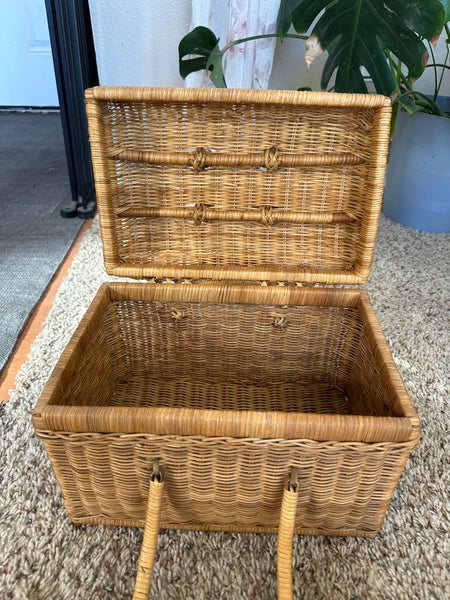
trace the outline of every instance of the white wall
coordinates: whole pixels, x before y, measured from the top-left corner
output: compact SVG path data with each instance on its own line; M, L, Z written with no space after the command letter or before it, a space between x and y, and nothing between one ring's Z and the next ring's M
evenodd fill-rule
M320 81L321 71L328 53L324 53L316 59L311 68L307 69L304 56L305 52L305 42L302 40L287 38L282 41L278 40L277 42L272 73L269 85L270 89L297 89L301 87L308 87L315 91L320 90Z
M164 86L172 87L183 86L184 82L178 74L178 44L182 37L190 31L191 11L191 0L89 0L100 83L106 85ZM304 42L300 40L287 39L282 43L278 42L272 74L269 87L275 89L295 89L299 87L310 87L314 90L320 90L320 76L321 68L326 58L326 53L317 59L309 71L306 67L304 56ZM428 68L416 85L417 90L431 93L433 89L433 75ZM445 95L450 95L450 77L448 71L441 92ZM437 57L441 62L444 57L444 40L440 39L438 46Z
M170 87L183 86L183 81L178 72L178 42L189 32L191 16L191 0L90 0L89 3L100 84L108 86L116 85Z

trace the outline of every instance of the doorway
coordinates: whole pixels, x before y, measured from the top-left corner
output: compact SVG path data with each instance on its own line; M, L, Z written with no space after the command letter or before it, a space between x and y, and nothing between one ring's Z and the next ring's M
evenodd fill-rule
M0 2L0 54L3 58L0 62L0 107L58 107L59 104L45 4L45 0L17 0L13 2Z

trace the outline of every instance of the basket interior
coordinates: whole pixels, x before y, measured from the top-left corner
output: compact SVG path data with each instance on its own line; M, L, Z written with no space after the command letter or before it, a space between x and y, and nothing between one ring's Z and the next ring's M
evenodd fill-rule
M197 409L247 411L276 411L306 413L396 416L386 385L374 359L374 350L367 336L358 308L311 306L274 306L268 305L132 300L120 300L109 303L98 321L90 327L90 333L74 372L67 380L62 393L52 400L53 404L77 406L134 406L187 407Z

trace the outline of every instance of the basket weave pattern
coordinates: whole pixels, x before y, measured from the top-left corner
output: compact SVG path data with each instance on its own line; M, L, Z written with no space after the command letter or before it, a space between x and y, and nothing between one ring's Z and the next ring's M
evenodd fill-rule
M374 349L364 334L362 321L357 309L344 307L247 305L208 303L150 302L130 300L111 302L96 325L95 332L65 388L59 404L81 406L86 405L186 407L195 409L268 411L355 414L354 405L358 405L359 414L374 414L380 416L395 416L373 355ZM361 400L369 397L371 401L366 406Z
M138 101L143 92L124 91L124 99L118 100L120 89L97 88L88 92L87 102L99 211L103 216L106 266L119 275L159 277L161 273L175 277L202 277L218 279L236 279L232 272L242 274L241 279L279 279L332 282L364 281L370 267L383 185L384 162L387 149L385 131L390 112L388 101L379 97L359 98L358 103L350 96L332 109L325 105L325 94L296 94L275 91L262 96L255 92L229 91L219 95L207 90L152 91L151 101Z
M411 427L415 414L395 376L391 379L392 359L377 350L380 345L380 328L364 310L360 291L247 287L244 296L241 287L158 284L111 284L102 288L62 359L61 367L53 377L37 432L44 442L64 494L67 508L74 522L87 523L143 524L152 457L160 460L167 472L161 526L275 532L279 521L280 498L287 473L294 464L300 467L296 532L374 535L380 526L391 495L412 448L417 444L417 428ZM178 430L185 435L156 435L159 429Z
M380 527L391 496L414 442L377 444L316 442L309 440L274 440L135 435L64 434L43 431L41 435L64 494L66 507L74 523L98 523L143 526L146 512L149 476L152 466L151 457L157 457L165 465L167 475L161 522L163 528L277 532L280 512L280 499L289 468L293 463L301 466L299 480L300 493L296 519L295 533L373 536Z
M43 439L72 519L76 522L144 525L149 476L154 461L165 469L161 523L163 527L242 531L276 531L280 522L281 500L289 472L298 470L298 498L294 528L297 533L373 536L379 529L393 491L409 455L418 442L420 425L366 293L358 290L304 287L319 284L364 283L370 271L381 203L390 112L389 101L383 97L238 90L159 90L97 87L87 92L87 110L106 267L110 274L151 279L149 283L113 283L102 286L50 378L33 415L37 435Z

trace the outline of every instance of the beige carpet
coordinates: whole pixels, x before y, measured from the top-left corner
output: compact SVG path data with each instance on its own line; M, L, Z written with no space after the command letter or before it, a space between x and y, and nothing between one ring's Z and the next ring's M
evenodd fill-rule
M366 287L422 422L422 442L409 461L394 496L381 532L375 539L314 537L296 537L294 543L294 599L377 600L443 599L450 597L449 491L448 404L449 376L449 293L450 235L421 233L382 219L373 271ZM4 410L1 434L0 539L0 599L40 600L119 599L131 598L143 530L97 526L74 527L67 517L57 484L41 443L32 435L31 412L51 370L101 282L108 278L103 270L98 226L96 222L86 235L73 266L63 284L43 330L35 342L28 360L17 377L17 386ZM159 540L157 557L150 599L276 599L276 536L268 535L162 531Z

